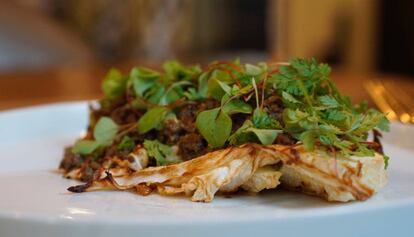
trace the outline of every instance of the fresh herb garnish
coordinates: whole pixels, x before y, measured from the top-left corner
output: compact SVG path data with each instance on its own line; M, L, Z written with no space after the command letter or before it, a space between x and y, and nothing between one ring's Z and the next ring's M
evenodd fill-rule
M147 150L148 154L149 157L155 159L157 166L165 165L171 163L166 158L173 155L173 151L171 147L167 145L163 144L156 140L145 140L143 144L145 149Z
M124 136L119 144L118 143L117 149L119 150L123 150L130 151L134 149L135 147L135 143L133 139L127 135L125 136Z
M72 148L72 152L76 154L85 155L87 155L92 153L101 145L97 142L92 140L78 140Z
M215 109L203 111L197 117L196 123L197 127L200 132L210 145L214 148L220 147L224 145L230 135L232 126L232 121L229 115L219 108L215 108Z
M366 149L366 145L360 143L366 140L366 133L376 127L386 132L388 122L383 114L373 109L360 110L360 106L352 106L347 97L341 95L329 77L330 69L328 65L324 64L319 64L313 59L293 59L288 66L281 66L279 73L273 75L269 81L276 90L282 95L285 108L283 114L283 118L285 125L283 130L301 141L304 145L306 149L311 150L318 144L333 147L345 156L355 155L362 156L368 156L372 155L370 149Z
M112 100L120 97L125 94L126 82L127 82L126 77L124 77L120 71L116 69L111 69L107 74L102 84L102 89L106 99Z
M274 129L264 129L256 128L251 120L246 120L242 126L229 138L231 144L236 145L242 144L248 142L260 142L261 144L268 145L273 144L274 141L278 135L278 134L282 132L282 130Z
M138 122L138 129L139 133L143 134L147 132L160 126L160 125L164 119L168 112L168 108L159 106L150 109L142 116Z
M320 64L314 59L303 59L297 58L285 63L268 64L262 63L241 65L239 61L229 62L213 62L204 71L198 66L185 66L176 61L168 61L163 66L163 72L142 67L133 68L127 76L122 75L120 71L112 69L105 78L102 86L105 97L101 102L103 108L108 109L120 107L119 103L123 104L124 108L139 111L140 116L125 124L116 125L109 117L99 117L93 129L93 140L86 139L77 142L71 150L76 154L87 155L103 148L115 145L118 150L132 150L136 144L132 138L146 139L144 146L148 149L158 165L166 163L165 157L171 155L171 147L158 141L167 121L176 121L168 129L180 131L178 136L184 136L182 127L202 136L202 142L208 143L209 149L216 149L228 145L235 145L252 142L268 145L274 143L282 132L297 143L302 143L306 150L312 150L316 147L326 147L328 151L333 151L344 156L373 156L374 149L366 142L368 133L373 129L389 131L389 123L384 115L376 110L367 108L365 103L352 105L350 97L341 95L330 78L330 67L326 64ZM179 121L181 107L191 104L196 105L197 109L185 123L195 123L194 132L189 124L176 125L185 122ZM269 103L268 98L274 98Z
M105 117L101 117L97 123L94 128L93 133L94 140L78 140L72 148L72 152L77 154L86 155L90 154L100 147L104 147L112 144L118 131L118 125L112 121L112 119Z

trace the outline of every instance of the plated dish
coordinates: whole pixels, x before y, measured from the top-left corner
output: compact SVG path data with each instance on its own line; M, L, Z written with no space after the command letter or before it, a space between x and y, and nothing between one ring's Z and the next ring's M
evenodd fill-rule
M158 236L222 236L226 235L251 236L255 234L270 235L284 234L289 235L324 236L353 236L362 233L368 233L378 236L410 236L412 217L414 210L414 173L412 169L414 165L414 147L412 141L414 127L392 122L389 134L385 132L382 140L384 151L392 158L387 170L389 182L380 192L363 202L336 203L279 188L263 191L257 195L246 192L240 192L234 195L216 195L213 201L207 204L190 202L187 198L180 196L164 196L155 194L147 196L140 196L130 192L104 191L75 194L67 192L66 187L82 184L79 181L61 178L61 174L56 172L56 166L62 156L62 147L66 146L82 135L88 123L88 102L78 102L74 103L61 103L0 112L0 155L2 163L0 167L0 186L4 188L0 196L0 236L112 236L116 235L129 236L145 235Z
M131 191L143 195L155 192L164 195L187 195L194 201L211 202L216 193L232 193L242 190L256 193L266 189L273 189L279 186L322 197L327 200L345 202L355 200L365 200L383 188L387 181L388 156L383 153L380 130L389 131L389 122L383 114L363 104L352 105L350 97L341 95L329 77L330 69L328 65L319 63L314 59L293 59L287 63L244 65L239 62L214 62L202 69L198 66L185 66L175 61L166 62L161 71L140 67L133 68L127 76L113 68L103 81L102 87L105 97L91 106L87 133L66 150L59 167L65 177L85 181L83 185L73 186L67 189L72 192L107 190Z

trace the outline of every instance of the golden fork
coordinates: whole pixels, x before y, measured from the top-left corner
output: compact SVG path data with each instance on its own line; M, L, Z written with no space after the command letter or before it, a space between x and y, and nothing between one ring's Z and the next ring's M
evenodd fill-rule
M391 121L399 121L403 123L414 123L414 101L408 93L392 83L387 83L379 79L370 79L365 82L364 85L367 91L370 95L374 102L379 108L382 112L386 114L387 118Z

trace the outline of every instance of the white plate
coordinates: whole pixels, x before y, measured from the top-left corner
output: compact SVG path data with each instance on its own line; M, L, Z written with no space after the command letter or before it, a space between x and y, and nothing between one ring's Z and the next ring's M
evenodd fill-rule
M237 236L267 235L291 236L303 235L310 236L350 236L363 235L390 236L413 236L414 210L414 127L392 124L392 132L384 136L385 152L391 156L389 170L389 183L381 192L365 202L356 202L343 204L331 203L301 194L277 190L265 192L255 196L245 194L235 195L230 198L217 196L212 203L194 203L183 197L162 197L155 194L145 197L125 192L97 192L74 194L67 192L65 188L77 182L64 179L55 171L62 156L63 147L70 144L79 136L86 126L87 120L87 107L85 102L57 104L3 112L0 117L0 236L112 236L116 235L121 236Z

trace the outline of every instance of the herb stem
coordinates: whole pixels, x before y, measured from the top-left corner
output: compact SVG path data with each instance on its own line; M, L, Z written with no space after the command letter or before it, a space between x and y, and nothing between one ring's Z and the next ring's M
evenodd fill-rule
M125 129L120 131L116 136L114 140L118 141L125 135L132 131L137 129L137 123L132 123L134 124L130 124L128 125L130 126Z
M256 107L259 108L259 99L258 90L254 77L252 79L252 85L254 89L255 93L256 103Z
M267 82L267 78L268 76L267 71L264 76L264 78L262 82L262 89L261 100L260 109L263 109L265 97L265 90Z

